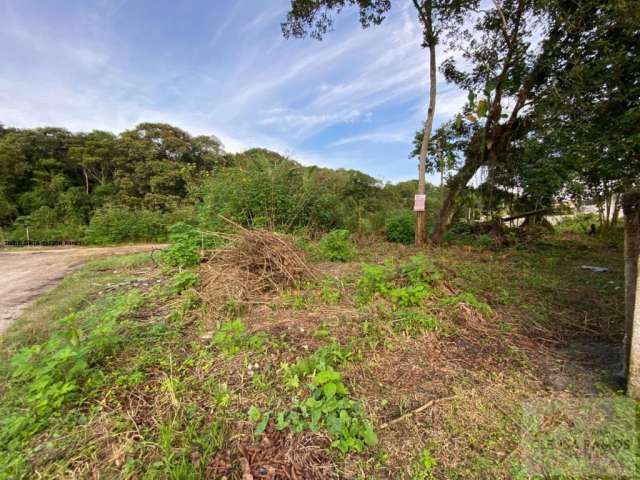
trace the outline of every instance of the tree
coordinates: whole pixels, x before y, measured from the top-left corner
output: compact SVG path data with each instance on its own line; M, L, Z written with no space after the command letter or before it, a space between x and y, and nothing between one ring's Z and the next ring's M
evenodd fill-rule
M474 21L474 32L463 27L453 39L462 51L467 68L461 70L454 58L447 59L442 67L445 77L459 87L470 92L468 102L459 120L470 124L471 135L465 147L463 165L448 182L448 191L441 207L432 240L440 242L453 216L455 203L468 183L481 167L487 167L491 176L496 165L506 157L514 141L523 138L527 132L527 125L520 113L531 105L548 75L551 63L549 54L560 37L559 26L549 8L541 8L537 2L526 0L495 2L494 6L479 13ZM550 24L549 28L543 28L541 41L537 44L532 41L532 25L543 26Z
M223 151L219 140L211 136L194 137L172 126L159 124L142 124L134 130L117 135L107 132L73 133L57 128L17 129L3 127L0 137L0 226L13 226L17 237L23 239L23 230L15 222L17 218L30 219L32 238L45 239L81 239L82 227L88 223L96 210L110 204L126 205L139 212L144 207L173 212L177 207L190 202L189 190L223 162Z
M478 1L451 0L447 1L427 0L412 0L418 14L418 18L423 27L423 47L429 50L429 99L427 116L422 133L422 142L419 153L418 195L425 195L426 175L427 168L426 163L429 142L435 114L437 87L436 76L437 72L436 49L440 36L448 24L455 24L461 21L468 9L477 7ZM292 0L291 8L287 16L287 20L282 26L284 37L304 37L308 35L320 41L331 28L333 23L331 11L339 12L346 6L358 5L360 14L360 22L363 28L382 23L391 6L391 0ZM416 211L415 244L421 246L426 239L426 211Z
M116 152L117 139L115 135L109 132L95 130L88 134L80 133L75 137L69 150L69 155L77 167L82 173L82 177L84 181L85 192L89 195L92 182L99 186L103 186L113 181L114 165L114 159Z
M640 12L628 2L585 1L564 20L564 39L556 46L553 87L547 90L536 105L532 115L533 134L546 161L566 171L566 181L574 183L573 194L595 200L600 209L602 222L606 227L617 221L622 193L637 188L640 176L640 131L637 127L640 122L640 49L637 40L640 35Z
M187 185L197 172L213 171L221 149L213 138L199 137L196 141L186 132L172 125L153 123L142 123L132 130L123 132L118 139L116 155L114 159L114 182L117 189L119 202L125 206L136 207L141 203L147 208L167 211L176 208L187 195L188 191Z
M456 126L456 122L449 121L443 124L438 128L429 143L425 165L427 173L434 173L436 172L440 174L440 185L442 188L447 173L455 169L458 164L458 156L460 155L459 136L462 132ZM413 144L414 148L410 155L410 158L419 157L421 152L424 136L424 129L416 131Z

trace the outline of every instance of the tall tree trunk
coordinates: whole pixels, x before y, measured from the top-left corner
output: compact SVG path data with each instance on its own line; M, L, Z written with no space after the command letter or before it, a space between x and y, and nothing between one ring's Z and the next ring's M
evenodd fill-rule
M426 122L424 126L423 139L420 150L418 180L418 195L426 195L426 160L435 111L436 97L437 90L436 81L437 68L436 63L436 41L433 29L432 12L432 0L426 0L421 7L415 2L414 2L419 14L425 28L425 43L428 47L429 53L429 80L430 84L429 93L429 103ZM415 245L420 246L424 245L426 238L426 200L425 205L422 211L416 211Z
M608 229L610 225L611 212L612 202L612 193L607 186L606 188L605 186L605 194L604 192L605 200L605 228Z
M480 155L468 158L463 166L448 182L447 194L444 200L439 213L435 229L433 233L432 238L435 243L441 243L445 232L451 220L454 213L455 202L465 187L478 170L482 165L483 161Z
M622 203L625 220L625 333L623 368L627 378L627 394L635 399L640 399L640 283L638 277L640 246L640 192L625 193Z
M87 172L85 168L83 167L82 171L83 171L85 183L85 190L86 194L89 194L89 180Z
M448 191L439 213L437 223L431 238L436 243L440 243L455 211L455 201L469 181L482 165L495 165L497 156L508 150L510 142L516 128L518 113L524 106L529 90L542 67L540 63L536 65L525 80L509 118L504 124L499 124L502 116L502 97L509 70L518 53L515 47L517 38L520 32L521 21L525 10L526 0L519 0L517 13L510 36L505 30L506 40L509 45L509 49L503 61L501 71L497 78L494 95L489 110L476 151L467 156L464 166L454 175L448 185ZM490 147L486 140L490 140Z
M615 195L615 200L613 213L611 221L611 226L613 227L617 226L618 221L619 217L619 213L621 208L621 196L618 192Z

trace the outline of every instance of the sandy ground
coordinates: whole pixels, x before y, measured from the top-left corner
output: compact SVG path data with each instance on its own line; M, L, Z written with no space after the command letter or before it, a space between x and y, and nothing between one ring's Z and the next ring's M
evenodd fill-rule
M50 248L26 248L6 250L0 250L0 335L26 306L38 296L57 285L64 277L79 267L88 259L109 255L140 252L162 247L157 245L136 245L132 246L108 247L72 247Z

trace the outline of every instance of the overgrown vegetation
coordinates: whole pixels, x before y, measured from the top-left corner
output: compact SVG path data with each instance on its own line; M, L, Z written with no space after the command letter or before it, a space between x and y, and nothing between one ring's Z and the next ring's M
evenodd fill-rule
M94 302L65 303L65 309L40 304L50 314L45 318L29 312L28 332L33 330L33 320L51 322L39 337L21 336L21 322L2 340L1 405L1 473L10 478L81 476L92 471L111 478L213 478L239 474L246 469L293 468L304 478L358 477L363 478L511 478L528 470L518 456L505 457L520 441L520 409L524 398L556 397L555 390L541 387L549 382L564 382L558 392L580 396L594 392L615 400L616 394L599 372L581 362L581 347L572 342L589 337L601 342L619 339L622 315L618 300L622 271L617 252L597 237L571 233L571 240L549 235L544 242L493 249L466 250L453 246L420 252L396 245L397 253L388 254L392 244L359 246L358 257L378 260L317 265L343 271L274 290L251 294L241 302L228 301L221 309L204 292L196 269L180 262L154 264L148 254L97 261L68 279L64 299L52 292L47 302L66 302L76 289ZM541 344L563 349L565 374L560 381L548 367L558 358ZM536 438L578 438L582 433L564 430L557 435L544 429L528 442L531 449L542 448ZM606 278L579 269L586 257L611 269ZM174 240L200 249L202 240L181 226ZM630 437L615 435L621 452L610 457L624 466ZM285 457L293 447L309 456ZM574 458L579 453L569 448L562 458ZM609 451L605 441L589 447Z
M226 154L216 137L193 137L178 128L164 124L144 123L118 135L100 131L74 134L59 128L19 129L0 127L0 240L72 240L98 244L166 240L175 233L169 227L181 222L207 232L232 229L231 222L252 227L266 227L291 232L303 229L312 234L343 229L361 233L370 233L383 229L387 212L405 208L411 203L415 182L384 184L359 171L305 167L274 152L262 149L253 149L240 154ZM429 187L430 201L437 201L439 189Z
M408 245L413 243L415 234L415 216L410 212L403 212L395 214L388 219L385 224L384 230L387 240Z
M62 129L0 129L0 240L81 240L98 244L135 241L169 241L158 260L151 255L106 260L86 266L32 306L0 341L0 478L199 478L412 479L637 477L636 404L624 404L616 377L623 334L623 254L619 228L620 193L638 188L638 13L629 2L495 2L479 7L478 1L440 2L414 1L429 52L445 39L465 54L448 58L440 66L446 80L469 93L462 110L437 129L427 146L423 129L416 135L413 155L428 153L428 169L439 172L441 187L427 186L428 226L436 242L419 250L411 247L415 236L413 205L416 181L384 184L361 172L308 167L261 148L228 155L215 137L194 137L172 125L145 123L118 135L98 131L74 134ZM382 22L393 1L294 0L283 28L285 35L322 37L332 26L331 14L353 4L364 27ZM596 203L597 215L571 216L568 203ZM545 216L567 213L555 230ZM474 176L482 178L479 187L467 186ZM606 265L595 273L582 265Z
M436 294L434 287L443 275L437 269L424 255L417 255L410 258L408 262L397 265L390 263L382 265L364 265L362 274L357 284L359 297L362 302L371 301L376 295L389 299L395 307L409 307L419 305L426 297Z
M350 238L351 234L348 230L334 230L324 235L319 243L320 250L325 258L332 261L337 261L344 262L352 259L355 254L355 250Z

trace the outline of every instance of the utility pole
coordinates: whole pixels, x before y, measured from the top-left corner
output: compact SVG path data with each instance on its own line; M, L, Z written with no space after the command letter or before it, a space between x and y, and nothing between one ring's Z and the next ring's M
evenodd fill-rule
M625 193L622 202L622 206L625 219L625 243L624 247L625 267L625 334L623 367L627 378L627 394L635 400L640 400L640 283L638 279L640 252L640 191Z
M417 0L414 0L414 5L418 11L419 17L424 27L424 46L428 48L429 54L429 101L426 121L424 126L422 143L420 151L418 175L418 191L415 196L414 207L416 213L415 246L423 246L426 240L426 159L428 152L428 147L435 113L436 97L436 75L437 71L436 58L436 46L437 38L434 31L433 20L433 0L426 0L421 3Z

